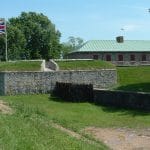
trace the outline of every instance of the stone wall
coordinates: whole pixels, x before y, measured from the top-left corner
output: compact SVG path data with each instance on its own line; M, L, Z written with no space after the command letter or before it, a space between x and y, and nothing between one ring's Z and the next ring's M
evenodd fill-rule
M36 72L0 72L0 94L3 95L10 95L21 94L44 93L48 93L48 92L53 90L55 86L56 82L64 82L84 84L93 84L94 87L101 88L108 88L115 85L117 82L117 73L115 69L105 69L107 70L87 71L66 71Z
M46 68L48 68L52 70L57 71L59 70L59 66L57 64L54 60L51 59L45 63Z
M113 106L119 108L124 108L135 109L146 110L150 111L150 93L140 93L132 92L116 91L112 91L104 90L94 89L93 93L94 97L94 103L98 105L111 106L111 107Z
M4 79L5 73L0 73L0 94L3 95L4 95L5 91L5 77Z

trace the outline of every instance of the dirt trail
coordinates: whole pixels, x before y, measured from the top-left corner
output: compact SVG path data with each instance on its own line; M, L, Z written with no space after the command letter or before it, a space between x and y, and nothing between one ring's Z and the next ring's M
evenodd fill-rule
M111 148L111 149L116 150L150 150L150 127L149 129L134 131L130 129L121 129L105 128L101 128L89 127L84 130L84 132L90 134L95 138L103 142Z
M73 131L63 127L62 126L55 123L50 124L53 126L51 127L53 127L67 133L68 134L73 137L78 138L76 139L81 139L83 137L81 135Z
M9 107L7 103L1 100L0 101L0 113L5 114L12 114L13 112L13 110Z
M51 125L52 127L60 130L66 133L72 137L76 138L76 139L84 141L90 144L93 144L99 147L99 143L95 142L97 141L91 140L85 137L81 134L75 132L69 129L62 127L62 126L55 123L51 123Z
M121 128L113 129L115 128L101 128L89 127L83 130L81 134L75 132L69 129L65 128L60 125L53 123L52 122L52 127L53 127L67 133L69 135L76 138L77 139L82 139L82 140L91 144L98 144L94 141L86 138L82 135L83 134L93 135L91 136L100 141L104 143L113 150L150 150L150 128L146 129L133 130L129 129Z

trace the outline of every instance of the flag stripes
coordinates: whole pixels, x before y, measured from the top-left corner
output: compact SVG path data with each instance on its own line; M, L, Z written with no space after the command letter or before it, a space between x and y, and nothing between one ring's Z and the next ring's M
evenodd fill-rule
M2 19L1 17L0 22L0 34L4 34L6 32L6 28L5 19Z

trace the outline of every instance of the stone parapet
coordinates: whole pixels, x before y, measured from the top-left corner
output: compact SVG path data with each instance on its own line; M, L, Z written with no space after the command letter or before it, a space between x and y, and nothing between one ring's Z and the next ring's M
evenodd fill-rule
M0 72L0 94L2 95L6 95L25 94L44 93L47 93L53 90L55 87L56 82L76 83L83 84L93 84L94 87L97 88L107 89L117 84L117 73L115 69L101 69L103 70L87 71L61 71L41 72Z

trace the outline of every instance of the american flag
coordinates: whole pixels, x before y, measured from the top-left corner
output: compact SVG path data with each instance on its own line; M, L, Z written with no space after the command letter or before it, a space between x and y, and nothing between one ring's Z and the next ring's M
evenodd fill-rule
M5 34L6 28L5 19L1 18L0 21L0 34Z

